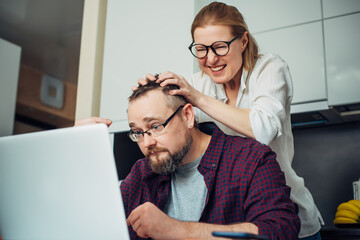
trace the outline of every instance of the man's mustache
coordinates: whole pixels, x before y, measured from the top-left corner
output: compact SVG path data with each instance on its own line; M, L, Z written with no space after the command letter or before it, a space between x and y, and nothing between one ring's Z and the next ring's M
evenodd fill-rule
M145 156L148 157L152 154L159 152L168 152L168 149L164 148L160 148L156 147L157 148L152 148L147 150Z

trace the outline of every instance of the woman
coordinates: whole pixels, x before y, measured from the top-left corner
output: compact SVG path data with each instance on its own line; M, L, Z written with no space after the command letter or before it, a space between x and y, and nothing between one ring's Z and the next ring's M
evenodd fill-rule
M285 175L287 183L291 188L291 198L297 205L301 222L300 239L320 239L319 229L322 219L310 193L304 185L303 179L297 176L291 166L294 150L290 118L290 106L293 92L291 77L287 64L279 57L271 54L259 55L257 44L249 32L246 24L240 12L234 7L218 2L213 2L201 10L194 19L191 30L193 42L189 47L192 54L197 58L201 72L194 74L188 83L182 76L169 72L162 73L155 77L149 73L145 79L139 79L139 84L146 84L147 80L162 82L163 85L174 84L179 86L179 90L174 90L169 94L182 95L197 108L196 116L199 123L213 121L227 134L250 137L270 146L277 154L277 159Z

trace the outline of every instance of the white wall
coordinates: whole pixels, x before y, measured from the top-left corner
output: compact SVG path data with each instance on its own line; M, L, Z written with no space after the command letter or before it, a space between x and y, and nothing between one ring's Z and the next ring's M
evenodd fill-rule
M15 113L16 99L18 80L20 63L21 49L20 47L11 43L0 38L0 137L3 136L12 135L13 131Z
M137 85L137 78L144 77L148 73L160 73L168 70L182 75L187 78L190 77L193 71L193 58L187 48L191 41L190 27L194 16L194 0L177 1L161 0L142 0L126 1L125 5L123 1L113 0L108 0L105 36L103 69L100 110L100 116L112 119L114 123L112 124L111 131L123 131L128 130L127 116L126 111L128 103L127 98L131 93L131 86Z

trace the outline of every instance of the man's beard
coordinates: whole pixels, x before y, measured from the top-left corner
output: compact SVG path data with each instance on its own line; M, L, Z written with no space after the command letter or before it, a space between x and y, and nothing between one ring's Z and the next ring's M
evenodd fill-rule
M189 150L192 144L193 139L190 135L189 137L184 145L178 151L173 154L172 154L165 148L157 148L149 149L147 152L146 157L148 158L150 166L154 172L160 174L167 175L175 171L175 170L179 165L182 161L184 157ZM163 159L159 159L159 157L150 155L154 152L167 152L168 156L167 157ZM154 157L158 159L153 159Z

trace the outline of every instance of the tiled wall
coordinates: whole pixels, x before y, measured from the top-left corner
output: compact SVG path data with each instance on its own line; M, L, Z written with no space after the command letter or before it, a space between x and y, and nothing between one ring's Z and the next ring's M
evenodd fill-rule
M293 129L295 149L295 154L293 162L293 167L298 175L303 177L306 185L311 192L327 226L333 226L332 222L338 205L353 198L352 182L360 178L360 121L351 123L312 128L297 129Z

